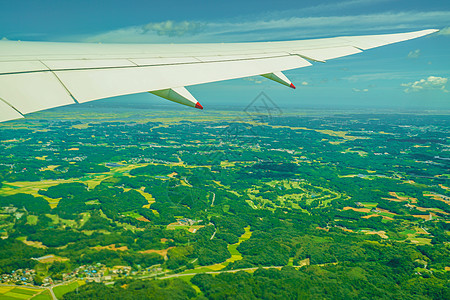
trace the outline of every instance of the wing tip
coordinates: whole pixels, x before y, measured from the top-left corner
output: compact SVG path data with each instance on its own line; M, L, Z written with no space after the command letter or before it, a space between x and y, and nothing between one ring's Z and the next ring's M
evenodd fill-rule
M203 106L198 102L195 104L195 108L203 110Z
M423 35L423 36L426 35L427 35L439 32L441 30L439 29L426 29L428 30L423 30L419 32L424 34Z

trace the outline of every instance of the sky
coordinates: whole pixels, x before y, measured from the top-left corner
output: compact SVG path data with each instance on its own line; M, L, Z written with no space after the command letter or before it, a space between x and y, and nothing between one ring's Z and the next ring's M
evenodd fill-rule
M293 90L260 77L255 77L187 87L206 109L231 104L249 103L263 90L279 107L321 107L335 109L351 107L404 109L411 110L450 110L450 0L355 0L333 1L318 0L292 1L234 1L178 1L111 0L107 1L81 0L74 1L40 0L0 0L0 39L42 41L123 43L175 43L275 41L354 35L395 33L434 28L441 29L439 33L423 38L369 50L359 54L322 63L316 63L311 67L284 72L298 88ZM146 94L118 97L112 101L130 103L137 102L162 103L156 96Z

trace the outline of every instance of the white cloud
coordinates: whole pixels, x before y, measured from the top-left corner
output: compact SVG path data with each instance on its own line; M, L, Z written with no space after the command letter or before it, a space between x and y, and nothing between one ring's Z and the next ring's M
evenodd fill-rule
M5 37L4 37L0 40L3 41L8 41L9 39Z
M260 80L264 78L257 76L259 77L254 76L252 77L250 77L244 78L244 80L256 83L256 84L260 84L264 81Z
M252 19L244 17L232 21L216 22L198 22L192 21L176 22L170 21L123 28L90 36L76 37L67 37L63 40L76 40L87 42L155 43L228 42L298 39L312 37L336 35L400 32L414 29L435 27L450 19L450 11L433 11L429 12L408 12L337 16L293 17L282 17L267 19L256 18ZM445 28L442 32L446 33Z
M342 79L347 80L351 82L356 82L367 81L372 82L378 80L404 80L410 78L410 74L406 72L378 72L380 73L375 73L357 74L342 78Z
M426 90L441 90L444 92L448 92L448 90L446 90L446 85L448 81L448 78L432 76L427 77L429 78L419 80L414 82L407 83L401 84L401 86L406 87L405 92L418 92Z
M439 35L443 35L447 36L450 35L450 27L446 27L444 28L438 32Z
M303 86L307 86L310 84L308 82L304 81L300 84Z
M352 90L355 92L367 92L370 91L366 88L367 89L361 89L353 88Z
M421 50L420 49L416 49L418 50L410 51L407 57L413 59L419 58L421 54Z
M169 20L168 21L157 23L150 23L142 26L143 32L144 34L150 32L155 32L157 35L162 36L175 37L179 37L187 35L194 35L200 33L204 29L205 25L199 22L187 22L189 21L177 22Z

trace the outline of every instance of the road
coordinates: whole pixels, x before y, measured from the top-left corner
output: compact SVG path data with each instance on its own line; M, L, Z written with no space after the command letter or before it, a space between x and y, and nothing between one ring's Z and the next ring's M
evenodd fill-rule
M216 196L214 192L213 193L213 197L211 205L212 208L214 206L215 196Z
M193 273L177 274L167 275L163 277L159 277L158 279L165 279L181 277L186 276L191 276L199 274L210 274L231 273L235 273L241 271L255 271L260 268L265 269L273 269L271 268L280 269L286 266L269 266L267 267L259 267L245 268L232 270L216 271L210 271L198 273ZM307 264L303 264L305 265L296 266L292 266L293 268L297 268L302 267Z

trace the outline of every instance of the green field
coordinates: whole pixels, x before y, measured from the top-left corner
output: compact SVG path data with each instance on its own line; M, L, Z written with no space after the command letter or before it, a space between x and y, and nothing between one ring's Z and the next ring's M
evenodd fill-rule
M3 300L32 299L52 299L50 298L46 298L48 291L43 289L22 287L6 286L0 285L0 299ZM49 293L48 296L50 296Z
M63 295L67 293L75 290L76 288L81 286L85 284L85 282L83 281L77 281L70 283L70 284L58 286L54 288L53 289L54 293L57 298L61 298Z

